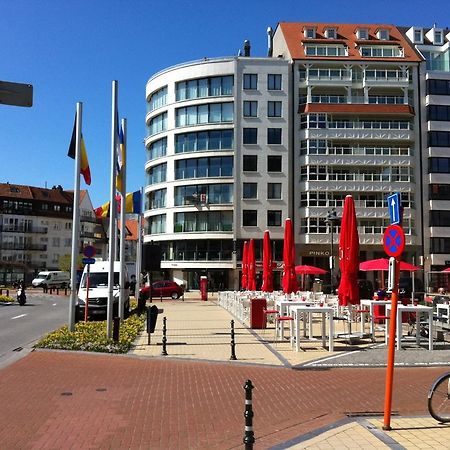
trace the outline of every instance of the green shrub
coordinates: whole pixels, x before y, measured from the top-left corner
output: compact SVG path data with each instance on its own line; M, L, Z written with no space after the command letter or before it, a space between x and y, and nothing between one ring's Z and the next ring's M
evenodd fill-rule
M80 322L76 324L74 332L70 332L66 325L50 333L40 340L34 347L40 348L88 351L110 353L124 353L128 352L137 336L144 327L145 321L145 315L131 315L129 318L121 322L120 326L118 343L106 337L106 321L96 322Z
M4 295L0 295L0 302L4 303L8 303L16 301L13 299L15 298L13 298L9 296Z

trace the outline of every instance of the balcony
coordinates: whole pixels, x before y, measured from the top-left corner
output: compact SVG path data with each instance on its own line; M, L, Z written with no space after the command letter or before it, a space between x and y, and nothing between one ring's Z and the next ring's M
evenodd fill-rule
M401 88L404 87L408 87L410 83L408 74L406 74L400 70L366 70L363 77L363 87L389 86L393 86Z
M394 105L411 105L411 99L407 99L403 96L391 96L385 95L369 96L366 98L363 96L351 96L349 97L345 95L311 95L310 97L304 96L299 97L299 104L302 105L308 103L342 104L371 104Z
M0 225L0 232L22 233L28 233L45 234L49 231L47 227L27 226L7 225L3 224L5 225Z
M2 242L4 243L0 243L0 249L3 250L8 250L29 251L46 251L47 249L47 245L45 244L32 244L18 243L14 243Z

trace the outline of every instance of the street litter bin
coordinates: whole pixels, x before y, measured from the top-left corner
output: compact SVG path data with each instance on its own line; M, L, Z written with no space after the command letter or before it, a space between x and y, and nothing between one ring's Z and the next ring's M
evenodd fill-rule
M150 333L154 333L157 321L158 311L159 313L158 308L156 305L152 305L152 306L147 308L147 332Z
M200 284L201 300L203 301L207 301L208 293L207 289L208 281L207 276L201 276L200 279Z
M264 310L266 309L267 303L265 298L254 298L250 300L250 328L255 329L266 329L266 316Z

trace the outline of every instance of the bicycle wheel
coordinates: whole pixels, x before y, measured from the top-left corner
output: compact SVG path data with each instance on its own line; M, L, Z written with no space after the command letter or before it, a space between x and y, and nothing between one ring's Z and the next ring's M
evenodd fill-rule
M431 416L438 421L443 423L450 422L450 372L448 372L439 377L433 384L428 394L428 409Z

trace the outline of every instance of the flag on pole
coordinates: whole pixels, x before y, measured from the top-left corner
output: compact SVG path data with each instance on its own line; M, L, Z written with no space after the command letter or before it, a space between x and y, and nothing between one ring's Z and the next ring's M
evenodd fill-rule
M124 185L123 181L125 168L125 150L126 152L125 146L123 128L118 124L119 129L117 139L118 144L117 145L117 156L116 179L116 188L120 193L124 194Z
M109 217L109 211L110 203L109 201L94 210L97 219L98 218L105 218Z
M91 177L89 163L85 146L84 141L83 135L81 135L81 157L80 172L83 176L86 184L89 185L91 184ZM71 139L68 152L68 156L73 159L75 159L76 134L76 122L77 118L75 115L75 120Z
M125 203L126 213L142 214L141 213L141 192L140 190L132 193L127 193Z

